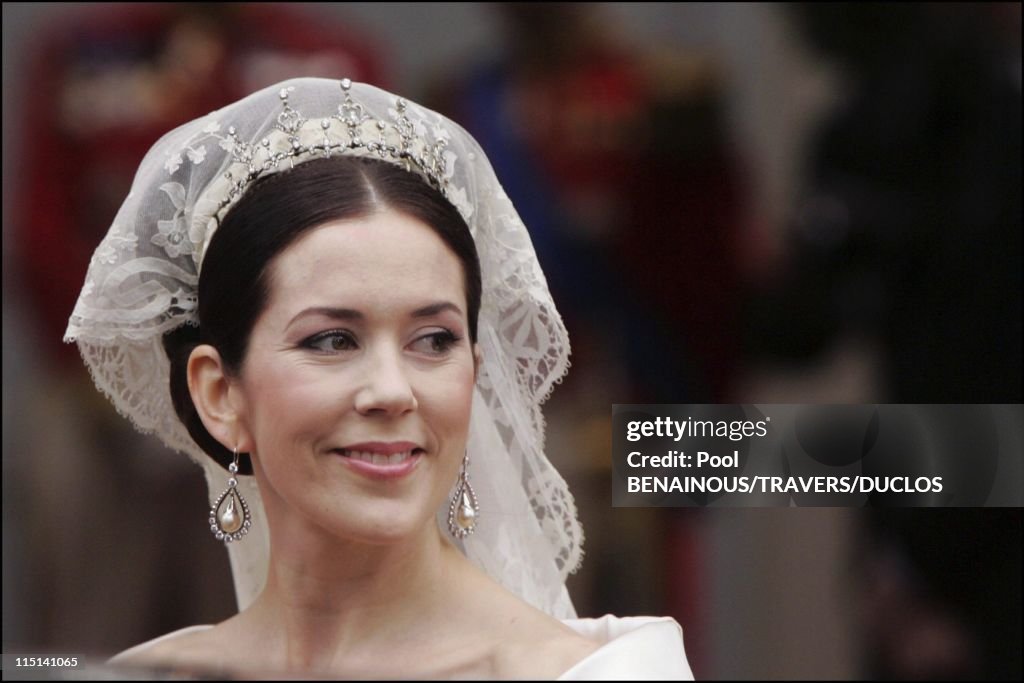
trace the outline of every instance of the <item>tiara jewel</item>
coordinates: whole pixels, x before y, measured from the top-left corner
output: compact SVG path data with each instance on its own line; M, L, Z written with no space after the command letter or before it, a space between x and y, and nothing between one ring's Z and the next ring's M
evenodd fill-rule
M326 158L340 153L381 159L416 173L445 196L468 221L472 212L464 188L455 187L451 180L454 173L455 154L448 149L449 133L439 124L429 127L422 117L415 121L410 118L410 107L404 99L396 98L386 118L375 118L368 113L363 105L353 99L352 80L340 80L342 98L335 113L318 119L309 119L291 105L289 98L296 86L284 87L279 92L281 107L272 130L256 142L244 141L235 126L229 126L226 135L214 135L220 139L219 146L231 156L221 181L212 183L195 219L210 223L203 226L201 243L194 255L198 266L220 221L229 209L256 179L313 158Z

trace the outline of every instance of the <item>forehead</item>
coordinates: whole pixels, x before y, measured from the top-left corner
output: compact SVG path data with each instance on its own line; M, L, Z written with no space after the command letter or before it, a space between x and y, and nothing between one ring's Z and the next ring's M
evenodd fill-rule
M461 308L465 306L463 267L457 256L432 228L417 218L390 209L362 218L330 222L310 230L276 257L271 264L268 307L355 306L388 308L405 305L420 305L424 299L448 297Z

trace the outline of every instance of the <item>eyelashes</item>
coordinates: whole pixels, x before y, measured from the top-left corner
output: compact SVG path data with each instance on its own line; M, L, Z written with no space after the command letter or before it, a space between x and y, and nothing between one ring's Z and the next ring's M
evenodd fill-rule
M316 334L304 340L300 344L301 347L306 348L323 353L337 353L352 350L358 348L354 336L349 332L345 330L328 330Z
M317 333L300 342L300 347L324 354L335 354L353 351L359 349L359 344L354 334L347 330L341 329L334 329ZM407 347L416 352L431 356L443 356L450 352L463 338L447 328L442 329L422 335L413 340Z
M461 339L448 329L440 330L417 338L412 344L417 345L427 344L424 350L433 355L443 355L450 351Z

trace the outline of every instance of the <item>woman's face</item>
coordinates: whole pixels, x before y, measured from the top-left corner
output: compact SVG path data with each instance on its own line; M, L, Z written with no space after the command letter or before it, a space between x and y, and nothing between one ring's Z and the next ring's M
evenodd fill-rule
M248 351L236 384L240 413L248 432L267 513L289 523L312 524L338 537L361 542L390 542L424 529L456 480L465 448L475 376L474 350L469 338L463 270L459 259L428 225L405 214L388 209L367 218L334 222L315 228L282 252L271 264L268 304L253 328Z

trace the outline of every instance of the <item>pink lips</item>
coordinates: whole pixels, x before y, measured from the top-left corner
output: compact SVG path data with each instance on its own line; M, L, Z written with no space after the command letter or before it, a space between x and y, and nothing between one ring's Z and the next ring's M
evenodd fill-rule
M342 455L342 459L346 466L358 473L374 479L385 480L399 479L411 473L419 461L424 450L418 445L411 442L365 442L347 445L334 451ZM395 460L392 456L409 452L409 457L402 458L397 462L372 462L369 457L379 460L383 458Z

